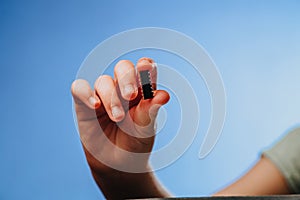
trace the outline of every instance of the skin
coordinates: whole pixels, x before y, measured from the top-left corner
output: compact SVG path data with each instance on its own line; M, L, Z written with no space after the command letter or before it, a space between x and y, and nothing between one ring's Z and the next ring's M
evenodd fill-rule
M103 75L97 79L93 90L87 81L80 79L74 81L72 85L71 90L74 99L78 125L81 138L87 161L90 167L93 177L107 199L141 198L152 197L170 197L171 195L159 182L155 176L151 171L151 167L148 162L148 157L139 163L133 163L150 172L142 173L130 173L120 171L108 166L94 156L98 153L102 153L103 158L111 163L115 166L132 164L129 158L117 151L108 144L104 136L105 136L116 146L130 152L140 153L151 152L153 147L155 136L155 125L154 120L159 109L163 105L167 103L170 97L166 91L160 90L156 90L153 99L146 100L142 99L140 88L138 84L136 71L146 70L150 70L152 86L156 89L157 70L153 67L154 61L149 58L141 58L136 65L127 60L123 60L117 63L114 69L114 77ZM289 192L287 185L280 171L275 167L271 161L263 156L254 167L240 179L226 188L216 193L215 196L288 194ZM123 126L130 127L125 130L131 133L130 135L120 128ZM128 126L128 124L132 123L129 119L139 126Z
M262 157L248 172L235 182L230 185L217 193L213 196L249 196L270 195L275 195L290 194L289 189L287 184L282 174L270 160L266 157Z

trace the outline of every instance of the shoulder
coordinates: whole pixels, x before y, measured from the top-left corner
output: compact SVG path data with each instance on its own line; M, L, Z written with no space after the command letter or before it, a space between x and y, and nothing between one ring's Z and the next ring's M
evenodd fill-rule
M277 168L281 171L289 185L292 192L296 193L300 193L300 127L293 129L286 134L283 138L272 147L268 150L263 153L263 155L271 160Z

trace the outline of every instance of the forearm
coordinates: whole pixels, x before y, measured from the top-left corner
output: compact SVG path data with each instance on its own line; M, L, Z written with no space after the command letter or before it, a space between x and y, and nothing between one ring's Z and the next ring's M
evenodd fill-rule
M216 196L237 196L235 195L242 196L249 195L253 196L260 195L270 195L289 194L288 186L284 178L281 173L273 163L269 159L262 157L259 161L254 167L238 180L234 183L222 190L213 195Z
M95 173L93 173L96 182L100 188L107 199L116 199L137 198L163 197L169 197L171 195L164 189L155 176L152 172L144 173L129 173L117 171L111 175L105 177L103 176L101 177Z

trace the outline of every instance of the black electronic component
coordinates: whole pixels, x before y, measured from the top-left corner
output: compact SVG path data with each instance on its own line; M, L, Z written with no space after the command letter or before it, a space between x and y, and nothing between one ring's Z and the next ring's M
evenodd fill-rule
M140 76L140 80L142 88L143 96L144 99L150 99L154 97L153 93L152 82L151 84L150 74L149 70L139 71Z

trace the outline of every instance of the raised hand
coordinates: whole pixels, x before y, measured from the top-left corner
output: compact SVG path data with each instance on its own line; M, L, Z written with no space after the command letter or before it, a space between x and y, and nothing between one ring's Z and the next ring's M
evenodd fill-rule
M151 75L152 89L156 89L157 71L154 61L148 58L141 58L136 65L136 69L133 63L127 60L118 61L114 69L114 77L103 75L96 79L93 90L86 80L79 79L74 81L71 89L75 104L78 126L82 143L86 154L87 159L97 183L101 187L103 181L121 174L130 174L126 172L144 172L149 171L148 158L153 146L155 135L155 120L159 107L167 103L169 99L169 95L165 90L154 90L154 98L145 100L142 97L141 88L138 79L138 71L145 70L149 70ZM140 154L145 156L140 159L136 159L136 157L130 155L138 155Z

